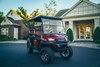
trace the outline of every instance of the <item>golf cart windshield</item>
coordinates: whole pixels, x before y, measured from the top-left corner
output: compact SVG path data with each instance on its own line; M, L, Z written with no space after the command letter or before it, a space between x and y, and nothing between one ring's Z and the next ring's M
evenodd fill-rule
M34 22L35 23L34 27L37 29L41 29L43 32L44 33L50 34L49 33L51 34L54 33L61 34L65 34L65 32L62 21L62 18L51 17L47 16L37 16L37 17L30 19L29 22Z
M48 19L42 19L43 25L44 33L60 33L58 34L62 33L60 34L65 34L65 31L63 25L62 20L58 20Z

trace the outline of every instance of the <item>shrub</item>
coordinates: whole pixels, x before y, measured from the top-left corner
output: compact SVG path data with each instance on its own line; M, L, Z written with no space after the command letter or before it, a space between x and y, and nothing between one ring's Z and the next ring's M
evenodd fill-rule
M93 42L98 43L100 43L100 27L96 27L95 31L94 29L93 38Z
M73 33L71 29L69 28L66 33L67 37L68 35L68 39L71 43L73 40Z
M93 42L99 44L100 44L100 40L96 40L96 41Z
M29 36L29 34L23 36L23 40L27 40Z
M16 38L14 38L4 35L0 35L0 41L9 41L16 40Z

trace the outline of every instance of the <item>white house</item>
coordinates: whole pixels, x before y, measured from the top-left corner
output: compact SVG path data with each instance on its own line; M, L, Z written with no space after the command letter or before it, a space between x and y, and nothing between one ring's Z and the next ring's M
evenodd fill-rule
M98 26L100 26L100 4L96 4L92 2L89 0L79 0L78 2L69 9L60 10L56 15L56 17L60 17L64 19L63 20L66 31L69 29L67 28L71 28L73 30L74 36L74 41L81 40L92 40L92 35L94 31L94 29Z

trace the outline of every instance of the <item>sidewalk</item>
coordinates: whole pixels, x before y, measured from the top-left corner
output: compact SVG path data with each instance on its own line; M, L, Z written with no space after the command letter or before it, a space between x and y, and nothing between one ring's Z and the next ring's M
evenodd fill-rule
M0 43L27 43L27 41L25 40L20 40L16 41L0 41Z
M68 44L71 46L75 46L82 47L95 48L100 49L100 44L96 44L92 42L73 42ZM98 48L98 46L99 46L99 47Z

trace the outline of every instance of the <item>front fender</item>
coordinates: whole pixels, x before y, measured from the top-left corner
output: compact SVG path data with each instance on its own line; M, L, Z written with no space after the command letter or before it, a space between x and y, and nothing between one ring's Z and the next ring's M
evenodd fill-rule
M40 48L47 47L52 47L52 43L51 43L47 41L42 41L40 47Z

